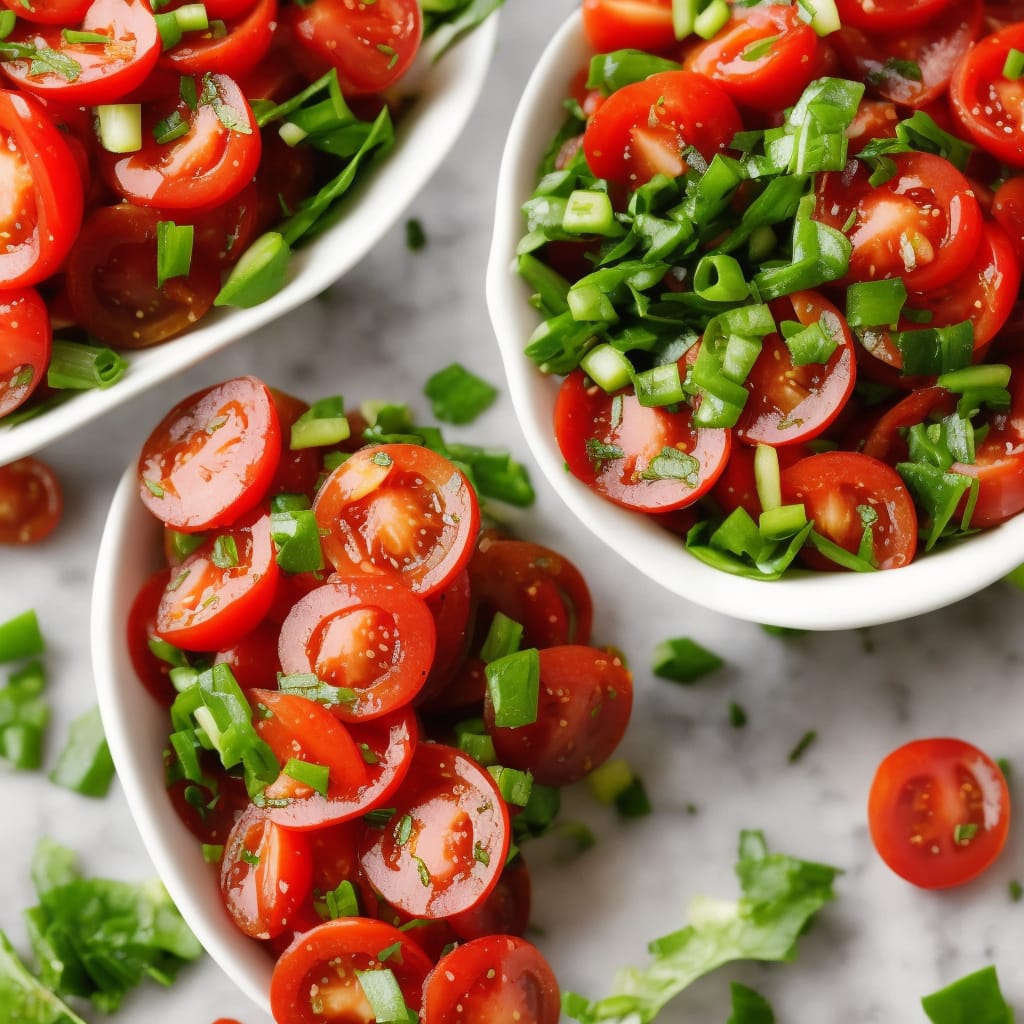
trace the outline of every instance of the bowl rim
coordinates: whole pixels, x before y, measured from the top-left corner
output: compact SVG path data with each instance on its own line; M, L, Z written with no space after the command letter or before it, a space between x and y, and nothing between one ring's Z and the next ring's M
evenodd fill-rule
M289 279L283 288L257 307L212 309L193 329L158 346L120 352L130 362L127 374L111 389L80 391L48 411L14 425L0 424L0 465L22 458L59 439L257 330L319 294L340 278L377 244L423 189L462 132L482 91L496 44L499 19L496 11L435 63L430 63L431 51L428 40L411 72L396 89L396 94L415 97L396 125L395 147L345 196L346 216L296 250L289 264Z
M833 630L865 627L905 619L943 607L973 594L1001 578L1024 560L1024 516L917 558L908 566L876 573L813 572L799 570L775 582L734 576L703 563L684 548L681 541L647 517L609 503L568 473L550 423L559 380L540 374L522 350L540 318L529 303L530 288L515 270L515 248L523 232L520 205L532 191L543 151L564 117L553 97L567 95L571 78L593 53L584 37L581 11L572 12L546 47L526 85L510 127L497 181L494 227L486 275L486 301L505 370L511 401L527 443L547 480L578 521L620 557L667 590L698 605L737 619L798 629Z

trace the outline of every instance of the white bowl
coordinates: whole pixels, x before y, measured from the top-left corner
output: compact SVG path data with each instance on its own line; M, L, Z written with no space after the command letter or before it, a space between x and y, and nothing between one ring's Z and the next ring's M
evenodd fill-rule
M664 588L704 607L745 620L787 627L821 630L863 627L903 619L949 605L984 588L1024 561L1024 516L940 551L920 557L907 567L869 574L794 572L779 581L761 581L734 576L706 565L686 551L682 542L646 517L608 503L567 471L553 431L553 411L560 378L542 375L524 354L525 343L539 322L539 314L529 305L530 288L515 270L515 248L525 229L519 206L532 194L544 150L566 116L559 100L568 95L571 79L593 54L583 35L581 14L572 14L549 44L528 81L508 135L498 181L494 232L487 273L487 302L505 368L510 395L526 439L542 471L575 517L608 547Z
M121 785L148 854L171 897L203 947L245 994L269 1014L269 987L274 962L269 952L240 932L223 909L217 868L204 862L201 844L179 819L165 790L163 756L170 729L169 711L157 703L138 680L127 651L126 626L129 610L139 589L153 571L161 567L161 526L139 501L136 468L133 464L125 473L115 493L98 552L91 611L91 640L93 672L105 732Z
M13 426L0 426L0 466L34 452L234 342L319 294L357 263L395 223L430 178L457 139L475 105L488 71L498 31L497 15L490 17L436 63L431 63L429 43L396 92L417 97L404 112L396 130L396 143L390 154L357 184L345 215L336 224L297 251L292 260L287 285L265 302L249 309L213 309L196 328L175 339L147 349L122 353L130 364L123 379L109 389L79 392L53 409Z

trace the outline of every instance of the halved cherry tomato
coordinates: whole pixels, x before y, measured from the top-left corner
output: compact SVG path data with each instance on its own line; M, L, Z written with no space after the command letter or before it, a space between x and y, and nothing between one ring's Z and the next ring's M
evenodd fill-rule
M596 385L588 385L582 370L571 372L562 383L555 405L555 432L561 452L572 474L615 503L638 511L661 512L690 505L708 491L723 470L731 445L731 433L727 430L694 428L691 410L686 404L673 413L662 407L644 408L631 391L609 395ZM690 458L684 463L673 457L673 468L687 469L686 476L657 474L651 467L652 461L668 450Z
M118 194L136 204L172 210L209 208L227 202L250 183L260 160L261 136L250 106L233 79L221 74L207 74L194 82L198 99L195 105L178 95L143 105L142 147L127 155L102 151L101 168L108 183ZM188 127L186 133L170 141L160 141L155 128L174 115Z
M188 274L157 284L157 223L162 217L157 210L124 203L95 209L86 217L66 263L67 294L77 323L106 344L116 348L142 348L176 336L209 311L220 288L219 267L207 253L194 252Z
M48 465L33 457L26 457L0 467L0 544L29 544L41 541L50 535L60 523L63 506L63 495L57 476Z
M251 4L246 4L236 13L221 15L217 19L227 23L214 29L212 23L209 30L187 33L179 43L162 53L158 62L159 68L176 72L181 75L201 75L211 72L237 79L251 72L267 56L273 41L278 13L278 0L258 0ZM210 13L211 23L216 16Z
M312 507L321 530L323 551L339 574L375 574L399 581L423 598L445 587L469 561L479 525L479 509L474 491L462 473L444 457L416 444L391 444L362 449L335 469L323 484Z
M301 494L312 500L315 496L316 486L322 470L322 452L316 448L291 449L290 444L291 428L299 417L309 409L309 404L287 393L271 387L271 392L278 415L282 439L282 452L275 476L269 490L271 494Z
M521 850L504 868L496 886L485 900L470 910L453 916L448 920L459 939L470 940L495 934L523 936L530 923L532 889L529 872Z
M508 851L510 836L508 809L491 775L469 756L452 747L434 743L422 743L417 747L409 773L395 798L395 813L382 829L368 825L360 845L361 866L372 885L388 902L414 916L435 919L466 911L481 902L495 887Z
M685 62L685 68L702 74L720 84L736 103L761 111L776 111L794 104L817 71L818 36L814 29L800 17L797 7L784 4L771 4L752 8L732 7L732 20L711 39L690 51Z
M163 418L144 443L139 461L140 498L149 510L164 523L183 532L199 532L226 525L261 502L274 475L280 456L280 431L274 400L268 388L255 377L239 377L204 389L183 399Z
M560 1017L560 993L553 971L539 950L524 939L507 935L495 935L473 940L458 947L441 959L424 984L423 1024L558 1024Z
M909 564L916 553L918 527L915 507L901 477L885 463L856 452L834 451L811 455L781 472L783 503L802 503L817 532L853 554L860 550L865 531L869 529L872 560L878 569L890 569ZM837 565L812 549L805 549L802 556L812 568L836 570Z
M426 682L435 647L435 630L432 616L424 601L399 583L372 576L335 578L299 599L282 624L279 642L280 661L285 674L312 673L325 682L354 691L350 699L331 708L342 721L351 722L379 717L411 701Z
M45 379L52 346L50 322L46 305L34 288L0 292L0 418L21 406Z
M862 450L864 454L893 466L907 458L908 446L905 437L906 428L928 421L935 414L941 417L952 412L956 403L954 397L944 387L918 387L878 417L866 438Z
M599 54L625 48L653 51L662 51L673 47L676 42L672 12L672 0L583 0L582 8L583 28L589 43Z
M756 522L763 509L758 495L754 460L756 447L751 445L735 444L732 449L726 468L711 491L711 497L723 514L727 515L739 507L744 508ZM776 451L780 468L784 469L812 453L811 445L799 444L779 446ZM685 537L693 521L674 531Z
M83 18L92 0L23 0L2 0L4 6L15 12L19 17L32 22L63 25L76 24Z
M763 443L779 446L810 440L819 435L838 417L853 390L856 374L854 341L844 317L834 305L817 292L796 292L772 306L778 323L788 320L791 313L804 328L818 323L837 344L827 362L795 366L789 348L778 333L767 337L746 381L749 397L735 428L736 436L749 444Z
M200 749L198 754L203 775L216 780L216 791L212 792L188 779L178 779L168 785L168 797L177 816L190 832L202 843L224 846L239 817L252 805L243 780L223 771L218 755Z
M934 154L914 152L892 156L897 172L883 184L873 187L869 180L871 172L864 162L853 160L843 172L830 172L819 176L814 218L847 233L853 245L846 281L865 281L902 276L908 290L925 292L951 283L965 270L977 250L982 231L982 213L969 182L950 162Z
M627 85L612 93L591 118L584 133L583 147L588 165L595 176L635 187L644 183L659 172L674 177L683 173L687 166L681 153L693 145L707 161L729 144L742 127L741 119L730 97L720 85L692 71L668 71L654 74L642 81Z
M342 91L347 97L379 93L399 78L411 64L418 51L422 35L422 16L418 0L377 0L372 4L354 3L349 0L314 0L304 5L286 5L281 11L282 25L295 41L298 66L308 69L312 78L336 66Z
M93 0L76 29L105 36L110 42L67 42L60 25L42 25L22 22L6 37L5 42L54 52L70 63L67 71L55 70L28 57L0 61L0 70L25 91L57 99L71 106L116 103L142 83L155 66L161 50L161 40L152 11L146 0Z
M365 918L342 918L326 922L299 936L279 957L271 979L270 1004L275 1020L298 1024L375 1024L377 1018L357 978L356 971L390 970L398 983L408 1008L416 1012L420 1010L422 984L432 965L431 960L408 934L386 923ZM383 959L379 958L386 949L392 951Z
M999 159L1015 167L1024 167L1024 81L1005 77L1003 70L1008 54L1024 47L1024 23L1009 26L981 40L960 59L950 83L950 99L953 113L964 130L979 145Z
M156 633L178 648L194 651L214 651L234 644L263 619L273 600L279 571L271 538L269 517L255 510L206 540L175 572L162 598L157 614Z
M515 728L496 726L489 693L484 705L484 719L502 765L530 771L538 782L547 785L568 785L579 781L606 760L618 745L629 721L633 696L632 675L618 656L606 650L576 645L567 645L540 650L540 689L536 721Z
M276 686L279 664L277 651L278 631L275 624L265 619L233 644L219 650L214 657L214 664L225 664L229 666L236 681L243 690L271 689Z
M171 579L171 569L159 569L147 579L136 595L129 610L126 633L128 652L137 676L149 693L164 706L169 708L177 693L168 675L173 664L153 653L150 641L157 641L156 624L157 611L164 592Z
M992 208L992 215L995 220L1004 230L1013 245L1019 261L1024 264L1024 173L1007 178L995 192Z
M835 0L842 24L877 32L893 32L925 24L950 5L950 0Z
M971 744L955 738L918 739L895 750L881 762L872 783L868 801L868 821L874 846L887 865L902 878L922 888L935 889L964 884L988 868L1000 854L1006 841L1010 820L1010 801L1005 777L989 756Z
M311 887L312 859L308 840L304 834L282 828L269 819L263 810L253 805L237 821L226 842L220 876L221 891L230 916L241 931L253 938L268 939L284 931L291 915L306 899Z
M426 602L434 621L436 640L434 657L427 680L415 699L418 705L445 689L468 653L471 614L470 573L464 569L454 579L449 587L428 597Z
M69 252L81 222L83 207L83 188L71 150L42 104L34 97L7 90L0 90L0 235L5 241L0 253L0 289L8 290L37 284L58 270Z

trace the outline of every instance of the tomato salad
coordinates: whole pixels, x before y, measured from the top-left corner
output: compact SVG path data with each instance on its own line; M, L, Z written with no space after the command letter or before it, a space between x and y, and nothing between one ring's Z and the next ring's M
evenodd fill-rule
M140 681L171 713L167 774L169 798L218 871L225 909L239 929L277 957L269 999L280 1022L405 1020L406 1007L428 1024L505 1019L557 1024L560 1000L554 975L538 949L522 938L529 916L530 879L520 846L550 828L559 805L559 787L579 781L608 759L625 731L632 703L632 676L615 651L591 645L592 598L578 569L555 551L482 527L477 493L502 494L492 453L481 463L470 446L444 446L435 430L413 426L404 407L374 404L357 414L331 398L309 406L248 376L211 386L176 405L145 441L138 465L140 499L164 526L163 564L142 587L131 607L126 640Z
M1024 366L1019 299L1024 241L1024 12L1019 5L945 0L687 4L662 0L583 0L582 24L596 55L573 81L566 122L547 149L535 192L523 206L527 230L518 247L518 267L543 318L525 349L542 372L564 377L557 396L553 427L568 470L608 501L654 518L682 536L690 553L724 571L774 580L795 563L811 569L868 571L906 566L922 551L1002 522L1024 510Z
M8 425L35 414L78 389L110 387L128 367L119 351L148 347L179 335L217 306L253 306L284 285L291 249L320 226L362 171L389 150L403 101L395 87L411 66L426 35L440 29L449 41L499 5L385 0L364 4L327 0L298 3L275 0L4 0L0 10L0 177L4 184L0 217L0 423Z

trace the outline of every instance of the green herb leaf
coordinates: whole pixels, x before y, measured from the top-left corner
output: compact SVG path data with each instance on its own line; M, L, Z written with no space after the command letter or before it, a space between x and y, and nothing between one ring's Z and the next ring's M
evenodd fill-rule
M1013 1024L1014 1018L1012 1011L1002 996L995 967L989 966L960 979L921 1000L924 1011L933 1024Z
M732 983L730 987L731 994L732 1012L727 1024L775 1024L775 1017L771 1006L766 999L752 989L738 983Z
M60 754L57 762L49 777L55 784L87 796L98 797L106 796L116 772L104 732L98 707L93 707L71 723L67 742Z
M424 387L424 394L430 400L434 416L440 421L455 424L464 424L472 422L492 404L497 396L497 389L487 382L469 371L459 363L454 363L429 377Z
M663 640L656 648L654 654L653 672L658 677L680 683L690 684L721 667L724 663L722 658L687 636Z

